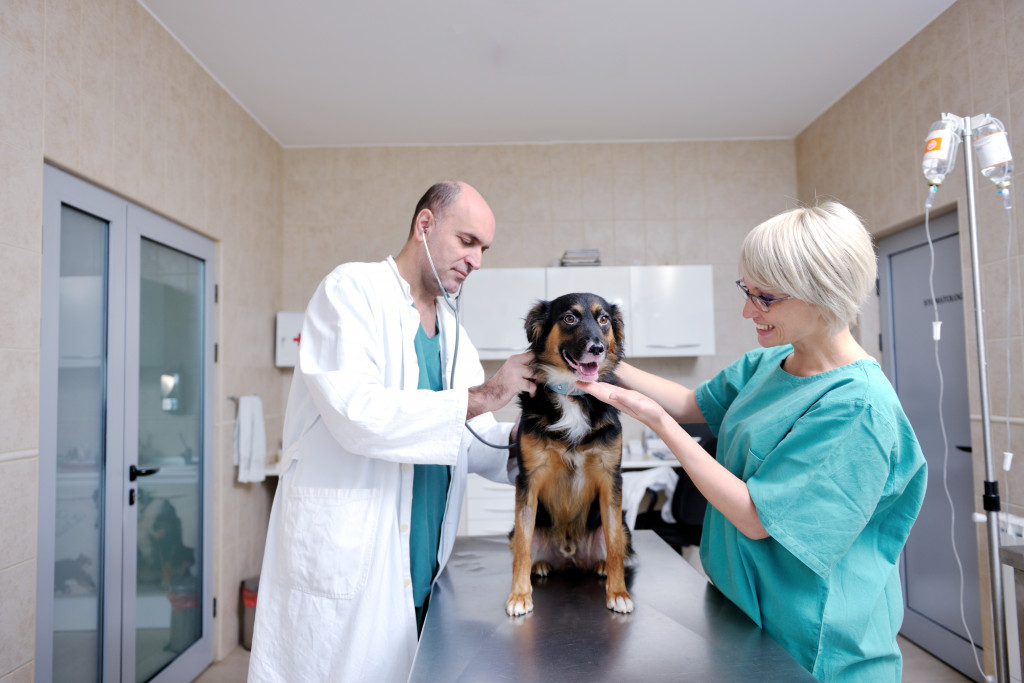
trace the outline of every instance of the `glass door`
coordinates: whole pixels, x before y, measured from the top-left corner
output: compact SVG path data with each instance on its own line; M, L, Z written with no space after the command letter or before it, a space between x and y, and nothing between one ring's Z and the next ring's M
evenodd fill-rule
M208 293L208 271L212 264L212 243L150 213L131 207L128 222L136 229L129 238L127 250L140 256L128 271L129 286L127 327L138 332L128 347L129 366L126 379L128 404L137 406L134 423L126 432L128 462L126 546L135 549L124 556L124 574L135 578L125 583L125 624L133 624L134 653L125 652L124 670L134 667L134 682L183 680L179 671L187 660L205 666L200 655L209 649L209 623L204 623L204 605L212 605L212 586L201 571L208 553L208 510L205 446L212 433L212 421L205 419L205 407L209 405L207 371L214 361L207 353L213 344L204 344L213 302Z
M206 418L212 385L213 242L55 169L46 166L44 198L39 538L36 681L190 681L212 661L212 589L210 493L206 483L212 475L212 421Z
M108 592L103 578L104 504L107 497L103 479L108 447L104 408L107 404L108 374L107 295L109 222L65 205L61 209L61 256L59 260L58 306L61 325L56 339L58 347L55 447L54 534L53 589L53 680L102 681L102 630L104 619L102 608Z

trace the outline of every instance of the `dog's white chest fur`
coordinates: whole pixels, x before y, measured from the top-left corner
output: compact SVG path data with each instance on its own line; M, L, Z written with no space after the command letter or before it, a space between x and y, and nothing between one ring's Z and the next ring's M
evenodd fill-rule
M558 394L556 398L561 415L560 419L549 427L550 432L564 432L572 443L577 442L589 433L591 427L588 415L584 411L581 403L567 396Z

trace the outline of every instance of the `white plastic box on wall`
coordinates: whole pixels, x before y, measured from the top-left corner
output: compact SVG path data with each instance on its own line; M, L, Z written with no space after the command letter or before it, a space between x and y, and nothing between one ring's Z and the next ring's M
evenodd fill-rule
M280 367L294 367L298 359L298 353L304 316L303 312L278 312L276 316L275 339L275 366Z

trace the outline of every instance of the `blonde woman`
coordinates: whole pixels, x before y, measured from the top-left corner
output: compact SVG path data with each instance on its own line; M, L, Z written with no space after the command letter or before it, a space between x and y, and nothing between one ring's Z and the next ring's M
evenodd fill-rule
M854 340L849 327L875 283L876 260L871 238L855 214L835 202L781 213L752 230L742 245L738 288L744 299L743 317L752 321L759 346L694 390L623 364L617 373L622 386L578 383L582 389L640 420L663 439L710 504L702 532L701 559L709 580L821 681L900 681L903 661L895 638L904 617L898 559L923 501L927 478L925 462L913 430L879 364ZM678 424L705 421L718 438L716 461L691 439Z

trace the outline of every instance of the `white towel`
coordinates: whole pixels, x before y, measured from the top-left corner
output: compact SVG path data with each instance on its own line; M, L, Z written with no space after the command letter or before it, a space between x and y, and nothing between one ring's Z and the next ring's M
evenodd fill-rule
M634 529L640 505L647 490L664 491L668 499L671 500L679 477L672 467L665 465L638 471L623 471L622 506L628 527ZM671 506L665 505L662 509L662 518L669 523L674 522L670 510L665 510Z
M261 399L257 396L243 396L239 398L233 452L233 463L238 466L238 482L262 482L265 478L266 442Z

